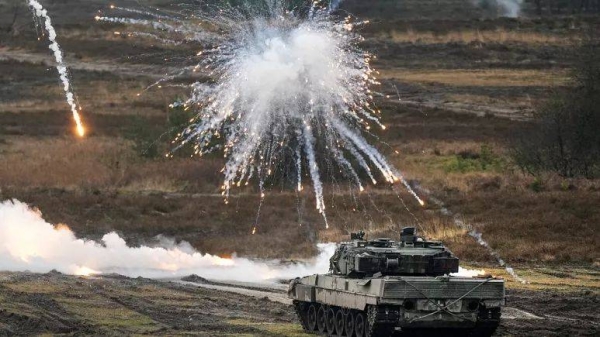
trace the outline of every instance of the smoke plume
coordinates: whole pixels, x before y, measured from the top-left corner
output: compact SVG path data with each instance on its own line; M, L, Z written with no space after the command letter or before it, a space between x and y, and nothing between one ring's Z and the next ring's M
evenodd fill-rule
M192 274L196 274L209 279L237 281L261 281L292 278L311 274L328 272L329 266L329 258L335 249L335 244L319 244L320 253L311 263L283 264L277 261L255 261L235 256L229 259L198 252L187 242L175 243L174 240L162 239L160 247L129 247L123 238L113 232L104 235L100 242L78 239L68 227L61 225L54 226L43 219L40 212L17 200L0 203L0 270L15 271L48 272L54 269L67 274L84 275L106 273L116 273L132 277L177 277Z
M498 16L502 16L514 18L519 16L521 12L521 8L525 0L473 0L475 4L483 9L491 12L495 12Z

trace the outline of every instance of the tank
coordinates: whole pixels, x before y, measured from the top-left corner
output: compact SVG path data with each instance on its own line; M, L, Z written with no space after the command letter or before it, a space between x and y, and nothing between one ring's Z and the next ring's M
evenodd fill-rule
M499 325L502 307L505 302L505 280L489 276L472 278L451 275L458 272L459 259L440 242L427 240L417 235L415 227L403 228L399 242L386 238L365 241L365 232L351 233L351 241L340 244L330 260L330 273L303 277L291 281L288 294L293 301L294 307L304 330L310 333L319 333L331 336L363 337L412 336L432 335L441 336L491 336Z

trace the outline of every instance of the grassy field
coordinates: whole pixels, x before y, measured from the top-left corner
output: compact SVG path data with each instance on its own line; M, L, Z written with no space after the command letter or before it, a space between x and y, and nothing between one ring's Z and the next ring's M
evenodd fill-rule
M116 275L89 277L66 276L56 272L40 274L0 272L0 333L21 335L54 334L115 335L151 335L242 336L279 336L294 337L307 336L296 321L291 306L260 298L213 290L174 281L160 281L141 278L132 279ZM507 306L501 325L495 336L548 336L573 335L592 336L598 332L596 305L599 291L598 272L574 268L558 268L535 267L528 270L518 270L531 281L526 286L508 279ZM538 317L533 320L517 309ZM504 270L490 270L501 275Z
M162 156L170 148L168 131L175 127L168 104L188 92L169 86L143 93L144 88L177 64L177 57L196 53L191 45L161 47L151 40L115 35L113 31L126 32L127 27L94 23L91 19L98 9L107 9L101 1L72 5L80 15L65 10L66 3L49 4L68 61L73 63L72 77L90 132L86 139L74 139L70 118L44 42L38 42L27 14L20 19L25 23L17 36L3 31L0 36L0 75L4 84L0 88L0 199L18 198L40 208L50 222L68 224L79 236L96 239L112 229L124 234L130 244L140 244L160 234L191 242L200 251L216 254L238 254L257 257L304 258L315 253L314 242L345 239L352 230L365 229L370 237L381 235L397 237L401 226L418 225L426 235L446 241L459 257L471 263L493 266L495 261L429 199L438 198L456 215L479 230L504 259L514 264L564 264L597 268L600 260L598 224L600 220L600 181L564 179L551 175L533 177L520 172L510 160L510 139L530 126L526 116L553 92L569 82L569 70L574 56L572 44L580 40L585 28L599 24L595 17L566 17L551 19L504 19L472 20L451 16L438 22L422 17L376 20L364 29L364 47L380 57L374 62L383 84L376 89L390 97L378 99L388 130L379 134L384 143L377 144L413 185L430 191L423 208L401 187L377 186L355 195L347 191L347 182L327 185L328 218L332 229L326 230L322 218L316 213L310 188L298 194L276 185L271 187L261 211L256 235L251 235L260 200L255 186L242 187L225 206L219 192L223 159L217 155L202 159L181 157L166 159ZM414 10L426 5L411 1ZM459 1L450 1L452 8L459 8Z

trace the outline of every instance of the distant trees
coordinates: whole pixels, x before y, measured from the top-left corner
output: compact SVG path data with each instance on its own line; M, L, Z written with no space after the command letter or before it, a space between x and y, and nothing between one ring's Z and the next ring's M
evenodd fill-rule
M572 177L581 176L589 178L600 177L600 44L597 38L588 38L579 48L578 52L579 58L573 70L573 83L571 87L562 92L555 94L540 110L535 116L534 126L525 134L519 136L513 150L513 157L516 163L524 170L534 175L544 171L553 171L564 177Z
M26 2L23 0L7 0L3 7L7 8L5 13L9 13L10 19L8 26L5 27L7 33L14 35L18 35L18 20L21 12L24 12Z
M600 0L529 0L529 1L535 9L536 14L539 15L546 13L556 14L561 13L567 14L568 13L574 14L583 13L596 13L600 12Z

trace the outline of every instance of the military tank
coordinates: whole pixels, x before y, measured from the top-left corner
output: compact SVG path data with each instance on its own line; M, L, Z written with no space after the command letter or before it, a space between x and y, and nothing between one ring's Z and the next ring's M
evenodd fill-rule
M365 240L363 232L351 234L351 241L340 244L330 260L330 273L318 274L292 280L288 292L303 328L306 332L334 336L377 337L423 335L452 336L491 336L499 325L502 307L505 301L505 289L504 280L490 276L475 278L450 275L458 272L459 260L440 242L426 240L416 235L416 228L409 227L402 230L399 243L387 238Z

